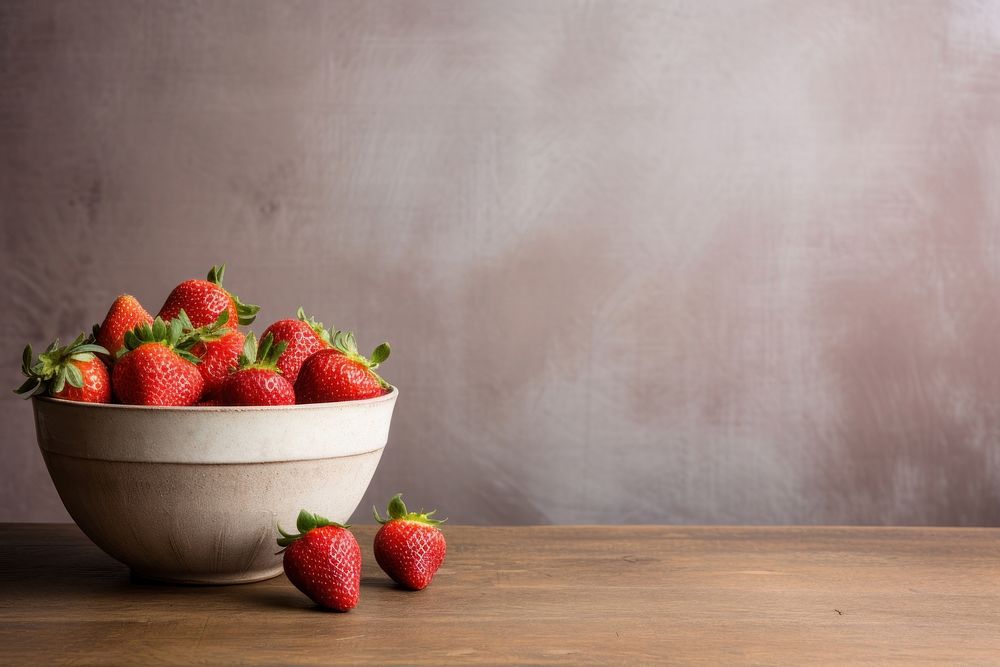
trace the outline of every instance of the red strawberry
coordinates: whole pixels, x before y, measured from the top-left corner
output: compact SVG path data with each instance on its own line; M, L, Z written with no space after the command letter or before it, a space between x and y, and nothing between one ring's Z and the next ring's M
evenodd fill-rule
M22 357L22 372L28 379L14 391L27 397L43 393L53 397L82 402L107 403L111 402L111 383L105 364L95 355L109 352L104 348L94 343L92 337L86 338L82 333L73 342L61 348L57 339L32 364L33 356L31 346L25 346Z
M322 323L316 322L314 318L305 316L304 310L300 307L297 312L298 319L284 319L271 324L263 333L262 338L272 334L276 343L287 342L287 347L279 359L277 364L283 375L290 382L294 384L302 364L307 358L319 350L331 347L331 341L329 332Z
M219 337L228 330L223 327L226 315L222 313L216 323L207 327L195 328L182 310L176 319L167 324L158 316L151 325L143 323L125 335L125 353L116 362L112 377L115 394L122 403L137 405L186 406L195 404L202 396L204 381L197 367L198 359L189 351L193 346L207 338Z
M390 351L388 343L384 343L375 348L370 359L359 354L353 333L339 331L334 335L333 348L320 350L312 355L303 363L295 384L296 395L298 403L319 403L366 399L384 395L390 386L373 370L388 358Z
M225 310L228 314L228 321L234 331L237 325L248 325L254 321L260 306L245 304L222 287L225 264L217 267L213 266L208 275L207 280L187 280L175 287L159 311L159 316L166 321L175 319L181 310L185 311L195 327L203 327L216 322L220 314Z
M194 405L201 407L207 407L222 406L223 404L221 400L214 397L204 398L199 401Z
M111 306L102 323L95 331L96 343L107 349L112 361L116 359L119 351L123 346L125 333L133 329L139 324L152 322L153 318L132 295L119 295Z
M231 331L218 339L200 343L192 347L191 353L200 359L198 367L205 384L203 394L207 397L217 395L231 371L238 367L240 355L243 349L245 338L243 334L237 331Z
M283 376L277 366L277 362L287 344L283 342L274 345L274 338L269 334L263 337L259 348L252 332L247 335L243 351L239 360L239 368L225 379L221 396L223 403L227 405L255 406L272 405L291 405L295 403L295 394L293 385Z
M279 546L285 547L283 559L284 572L291 583L316 603L324 607L338 611L347 611L357 606L360 595L360 580L362 560L360 548L353 534L344 526L303 510L297 518L298 535L290 535L278 528L282 537L277 540Z
M377 509L373 508L376 520L382 525L374 539L374 554L379 566L395 581L405 588L418 591L429 585L445 558L446 546L444 535L438 527L443 521L429 518L436 512L424 513L408 512L400 494L396 494L388 504L388 516L384 521L379 515Z

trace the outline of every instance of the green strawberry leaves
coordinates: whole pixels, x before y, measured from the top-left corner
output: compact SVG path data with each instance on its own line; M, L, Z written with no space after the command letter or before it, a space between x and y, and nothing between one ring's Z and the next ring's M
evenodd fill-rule
M14 393L21 395L25 398L29 398L42 392L45 388L40 379L33 377L29 377L23 384L13 390Z
M72 386L76 388L82 388L84 383L83 375L77 366L73 364L68 364L65 366L66 374L66 381Z
M370 358L371 364L370 368L375 368L389 358L391 350L389 344L386 341L375 348Z
M241 301L239 297L227 291L227 293L233 300L236 306L238 321L239 325L247 326L253 323L260 308L258 305L246 304ZM222 287L223 278L225 273L226 265L222 264L211 268L207 275L207 280L217 286Z
M123 346L117 355L120 357L146 343L158 343L166 346L182 358L195 364L200 363L200 359L190 351L197 344L217 340L231 331L227 326L229 313L224 309L214 323L201 327L195 327L183 309L173 320L165 321L157 316L152 323L141 323L131 330L125 333Z
M212 283L221 287L226 266L224 262L223 264L217 266L213 265L207 275L207 280Z
M390 385L380 376L374 370L389 357L391 350L389 344L385 342L377 346L370 357L363 356L359 351L355 337L352 332L338 331L333 335L333 347L351 359L364 365L378 380L384 389L389 389Z
M280 373L277 363L281 355L288 347L288 341L283 341L275 345L273 336L270 332L261 340L259 346L253 331L247 334L239 361L239 370L251 368L270 370Z
M389 357L391 350L389 344L385 342L376 347L369 359L360 354L353 332L338 331L334 334L333 341L333 346L346 355L362 362L371 369L375 369Z
M243 368L248 367L254 363L257 359L258 345L254 332L250 331L245 337L242 351L238 359L238 367Z
M328 345L332 345L332 342L329 330L320 322L316 321L314 317L308 316L305 314L304 309L300 306L297 311L297 319L304 322L309 325L320 339Z
M286 533L278 524L277 529L281 537L277 539L277 544L282 547L286 547L302 537L313 529L326 526L332 526L345 529L351 528L350 526L332 521L316 514L311 513L305 510L301 510L297 518L296 525L299 534L292 534Z
M408 512L405 504L402 500L400 492L398 493L388 502L387 512L388 516L384 519L379 515L377 508L373 506L373 512L375 520L382 525L393 520L401 520L414 522L434 526L442 524L448 519L439 520L430 518L436 513L436 510L425 513L422 508L420 512Z
M248 304L243 303L237 296L231 294L236 306L239 324L245 326L252 324L255 320L256 316L260 309L260 306L256 305Z
M82 388L84 384L83 374L72 361L92 361L96 354L108 354L107 350L94 342L94 337L81 333L75 340L65 347L60 347L58 339L52 343L34 360L30 344L25 347L22 354L21 373L27 377L25 382L12 391L27 398L45 392L51 395L61 393L67 383L76 388Z

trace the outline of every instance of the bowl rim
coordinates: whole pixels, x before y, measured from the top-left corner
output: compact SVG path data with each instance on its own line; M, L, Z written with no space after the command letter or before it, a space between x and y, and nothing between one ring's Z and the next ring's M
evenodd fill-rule
M140 412L168 412L205 413L267 412L305 410L312 409L333 409L376 404L380 402L395 400L399 393L397 387L390 385L390 391L380 396L372 398L348 401L271 406L147 406L77 401L38 395L32 397L32 401L38 401L60 405L78 407L83 409L135 411Z

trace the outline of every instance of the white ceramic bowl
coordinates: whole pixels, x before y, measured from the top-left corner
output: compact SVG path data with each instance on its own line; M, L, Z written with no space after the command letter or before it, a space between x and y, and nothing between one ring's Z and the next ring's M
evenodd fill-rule
M398 392L394 390L375 399L337 403L271 407L146 407L83 403L47 398L33 398L37 440L55 486L69 514L96 545L141 576L173 582L221 584L257 581L278 575L282 569L275 525L293 530L299 509L306 509L339 522L347 522L367 489L387 441L391 417Z

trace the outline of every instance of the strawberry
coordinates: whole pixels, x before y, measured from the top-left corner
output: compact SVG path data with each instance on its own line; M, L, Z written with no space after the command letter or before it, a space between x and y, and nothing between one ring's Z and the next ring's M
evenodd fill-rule
M33 356L31 346L25 346L22 357L22 372L28 379L14 392L29 397L42 393L58 398L75 401L99 403L109 403L111 399L111 383L106 366L96 355L109 353L105 348L94 343L92 337L85 338L82 333L73 342L61 348L57 339L32 363Z
M124 351L115 364L112 377L115 394L122 403L137 405L182 406L193 405L202 397L204 381L196 365L200 360L189 351L199 342L220 337L229 331L224 326L227 313L222 313L215 324L196 329L182 309L177 317L168 324L158 317L150 324L142 324L126 334Z
M195 405L201 407L214 407L223 405L221 399L214 397L207 397L209 398L204 398L196 403Z
M254 320L260 306L245 304L222 287L225 264L217 267L213 266L205 280L187 280L175 287L159 311L159 316L166 321L174 320L181 310L185 311L195 327L207 326L215 322L223 311L227 311L229 324L235 330L237 325L250 325Z
M446 542L443 534L437 526L445 521L430 518L435 512L424 513L408 512L400 494L396 494L388 504L388 516L384 521L379 515L377 509L373 507L375 519L382 525L374 539L374 554L379 566L395 581L405 588L412 590L421 590L430 584L435 574L445 559L446 551Z
M276 343L287 342L287 347L278 360L278 367L286 379L293 384L296 380L302 364L307 358L319 350L331 347L331 340L329 331L320 323L313 318L305 315L304 310L300 307L297 312L297 319L285 319L273 323L264 332L262 338L272 334Z
M123 347L125 333L133 329L138 325L144 323L152 323L153 318L141 305L135 297L126 294L118 296L112 304L101 325L95 328L96 343L107 350L112 361L117 358L118 351Z
M362 559L359 545L348 527L302 510L296 522L299 534L291 535L278 528L281 537L277 541L279 546L284 547L283 566L285 574L291 583L312 600L323 607L339 611L347 611L357 606L360 595L360 582Z
M200 359L198 367L205 384L203 394L206 397L216 396L221 389L227 377L239 364L239 359L245 343L245 336L238 331L231 331L217 340L213 340L198 343L191 348L191 353Z
M275 345L273 336L269 334L263 337L259 348L252 332L247 335L243 351L239 360L239 368L225 379L221 395L223 403L227 405L255 406L270 405L290 405L295 403L295 394L293 385L283 376L277 366L278 359L287 346L284 341Z
M389 357L390 351L389 343L384 343L375 348L370 358L366 358L359 354L353 333L338 331L333 337L333 348L317 351L303 363L295 384L297 403L319 403L366 399L384 395L390 387L374 370Z

